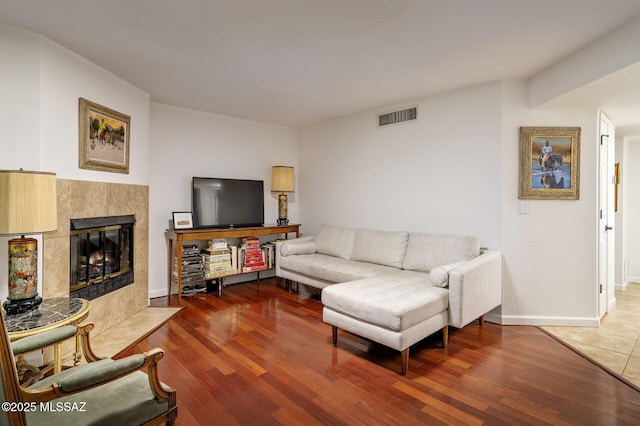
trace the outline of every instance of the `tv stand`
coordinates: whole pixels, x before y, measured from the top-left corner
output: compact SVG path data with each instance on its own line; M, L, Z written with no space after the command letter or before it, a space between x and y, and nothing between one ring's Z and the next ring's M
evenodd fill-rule
M168 255L167 259L168 267L168 299L171 300L171 289L173 270L173 263L174 241L177 260L177 287L178 303L181 299L182 285L182 262L183 248L184 244L190 241L195 241L212 240L218 238L240 238L252 236L279 235L283 234L287 239L289 233L295 233L297 239L300 235L300 224L289 224L287 225L267 225L252 227L242 227L194 229L177 230L171 229L165 231L165 235L168 240ZM222 291L222 285L220 285L220 294Z

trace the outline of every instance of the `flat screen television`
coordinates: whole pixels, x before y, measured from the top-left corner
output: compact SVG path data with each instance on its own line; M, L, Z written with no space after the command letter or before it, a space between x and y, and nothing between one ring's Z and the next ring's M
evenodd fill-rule
M192 177L192 208L194 227L199 228L264 226L264 182L260 180L250 180L198 177Z

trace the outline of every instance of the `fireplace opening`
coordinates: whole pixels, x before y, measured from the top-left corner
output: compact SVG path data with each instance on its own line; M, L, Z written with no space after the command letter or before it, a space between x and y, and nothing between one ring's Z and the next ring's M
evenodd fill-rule
M71 219L70 264L70 296L91 300L130 284L134 283L133 274L133 228L135 221L133 215L80 219Z

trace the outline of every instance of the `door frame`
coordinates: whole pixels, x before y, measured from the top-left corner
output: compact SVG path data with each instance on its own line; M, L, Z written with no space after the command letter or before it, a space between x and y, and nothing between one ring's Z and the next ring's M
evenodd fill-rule
M603 111L599 111L598 130L598 249L598 268L597 297L598 317L601 318L615 307L616 303L615 292L615 222L614 199L615 165L615 128L613 124Z

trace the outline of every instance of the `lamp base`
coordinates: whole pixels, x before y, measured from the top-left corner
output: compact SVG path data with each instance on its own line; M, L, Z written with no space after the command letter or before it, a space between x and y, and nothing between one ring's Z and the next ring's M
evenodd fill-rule
M3 308L4 308L7 315L13 315L21 313L28 312L37 308L42 302L42 298L40 296L36 296L28 299L13 300L9 299L3 304Z
M288 198L287 194L281 193L278 197L278 208L279 206L277 224L280 226L289 224L287 217L288 203Z

